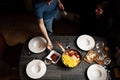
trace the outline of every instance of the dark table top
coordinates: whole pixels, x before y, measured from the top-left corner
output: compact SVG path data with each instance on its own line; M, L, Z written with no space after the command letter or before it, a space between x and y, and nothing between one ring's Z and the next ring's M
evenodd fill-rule
M59 62L56 64L47 65L47 69L46 74L41 78L37 80L88 80L86 70L87 72L87 68L91 65L89 64L83 60L84 57L87 52L85 51L80 50L77 46L76 43L76 39L77 41L78 36L52 36L51 39L53 43L54 49L55 50L60 53L62 53L62 52L58 46L56 45L56 41L60 41L61 42L63 47L65 48L66 47L66 43L67 39L69 39L69 43L70 43L72 49L78 50L82 56L82 60L80 64L76 67L71 69L64 66L62 62L61 61L60 59ZM29 54L29 50L28 50L26 45L30 38L28 40L27 39L24 47L23 45L23 48L21 52L20 61L20 76L21 80L33 80L27 76L26 71L26 65L31 61L36 58L41 60L45 60L43 59L48 55L49 51L46 49L44 52L36 54L34 53L33 52L30 56ZM92 37L95 39L95 43L96 42L103 39L100 38L98 37Z

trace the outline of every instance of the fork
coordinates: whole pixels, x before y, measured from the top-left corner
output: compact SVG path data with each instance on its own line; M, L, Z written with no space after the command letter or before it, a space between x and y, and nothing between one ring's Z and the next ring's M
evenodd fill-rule
M103 66L105 69L107 73L107 79L105 80L112 80L110 74L110 70L107 69L107 66Z

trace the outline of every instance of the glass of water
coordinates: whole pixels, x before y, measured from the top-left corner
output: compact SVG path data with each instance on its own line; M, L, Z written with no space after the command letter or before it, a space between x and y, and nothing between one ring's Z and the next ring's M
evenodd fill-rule
M104 65L109 65L111 63L111 59L108 57L107 56L104 60Z

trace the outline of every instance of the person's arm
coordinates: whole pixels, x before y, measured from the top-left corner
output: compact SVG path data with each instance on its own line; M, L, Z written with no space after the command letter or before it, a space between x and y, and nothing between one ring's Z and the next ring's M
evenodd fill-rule
M38 24L41 31L43 35L47 41L47 48L50 50L52 50L53 46L51 41L49 37L46 29L44 23L43 19L38 19Z
M64 11L64 7L61 1L59 0L58 1L58 5L61 10Z

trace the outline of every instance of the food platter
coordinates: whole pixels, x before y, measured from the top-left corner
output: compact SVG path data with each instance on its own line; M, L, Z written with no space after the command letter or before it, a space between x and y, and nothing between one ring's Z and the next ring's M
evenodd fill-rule
M74 68L80 64L81 62L81 57L82 57L79 51L78 51L74 49L69 49L65 50L60 42L57 42L58 47L63 51L61 58L62 61L65 66L69 68Z
M83 35L82 35L77 38L77 46L82 50L87 51L93 49L95 45L95 41L93 37L89 35L85 35L87 34Z
M65 66L71 68L73 68L77 66L81 63L81 57L80 53L76 50L72 49L68 49L70 50L65 50L67 51L63 52L62 57L62 61Z

